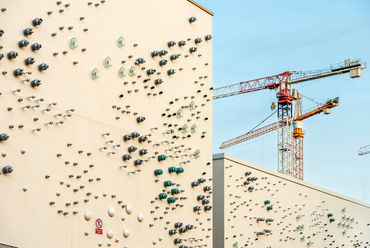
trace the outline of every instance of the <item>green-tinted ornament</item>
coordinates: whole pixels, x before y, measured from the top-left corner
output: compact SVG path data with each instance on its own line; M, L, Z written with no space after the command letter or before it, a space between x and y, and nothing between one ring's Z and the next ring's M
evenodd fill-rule
M188 133L188 125L186 124L185 123L182 127L182 132L184 133Z
M176 115L178 118L182 118L183 117L183 113L182 109L178 109L178 110L176 114Z
M124 47L125 45L125 40L123 36L120 36L117 40L117 45L120 47Z
M166 155L163 154L158 156L158 161L162 161L166 160L167 156L166 158Z
M168 180L164 182L164 187L168 187L172 186L172 181Z
M71 38L69 42L69 46L74 49L77 48L78 48L79 44L78 40L76 40L78 39L74 37L72 38Z
M104 60L104 66L108 68L111 67L112 67L113 63L112 59L110 57L106 57Z
M159 195L159 199L166 199L167 198L167 194L165 193L160 193Z
M196 133L197 132L197 128L196 124L193 124L191 127L191 131L192 133Z
M129 70L129 75L132 76L136 76L137 72L135 66L131 66Z
M120 77L126 77L127 76L127 72L125 68L124 67L120 67L118 71L119 78Z
M96 68L94 68L91 72L91 77L94 79L99 79L100 77L100 73L98 69Z
M194 110L196 107L194 100L193 102L192 100L189 104L189 108L192 110Z
M195 158L200 158L201 153L199 149L197 149L194 154Z
M179 192L181 191L177 188L173 188L175 189L171 189L171 194L173 195L181 193Z
M161 169L156 169L154 172L155 176L162 175L163 174L163 170Z

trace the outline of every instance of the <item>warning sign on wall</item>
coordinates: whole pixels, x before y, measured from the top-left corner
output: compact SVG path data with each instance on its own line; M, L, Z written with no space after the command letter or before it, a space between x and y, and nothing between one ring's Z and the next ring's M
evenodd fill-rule
M103 233L103 228L102 230L103 222L101 219L96 219L95 224L95 234L99 234L102 235Z

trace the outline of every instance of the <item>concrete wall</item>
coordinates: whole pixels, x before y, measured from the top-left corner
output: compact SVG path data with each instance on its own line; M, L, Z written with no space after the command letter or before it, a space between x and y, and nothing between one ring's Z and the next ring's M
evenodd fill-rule
M206 211L196 197L201 194L211 200L209 191L204 192L203 187L209 185L212 177L212 100L212 40L205 41L205 35L212 35L212 16L188 0L59 1L40 0L18 1L0 0L0 28L4 33L0 38L1 52L4 56L0 61L0 134L5 133L10 138L0 142L0 170L9 165L14 171L0 174L0 244L18 247L143 247L197 247L212 246L212 211ZM151 57L154 50L168 50L167 55ZM178 221L188 228L181 235L175 225ZM123 136L138 132L140 137L124 141ZM201 178L206 180L197 187L192 187L191 183ZM103 224L101 234L96 234L96 221ZM91 74L95 67L99 72L99 78L94 80ZM21 49L18 43L24 39L30 43ZM19 55L12 60L7 57L12 50ZM35 64L25 65L26 58L34 58ZM32 21L42 17L41 25L34 26ZM41 49L33 51L31 47L36 43L41 44ZM42 85L32 87L31 82L38 79ZM43 62L50 66L45 70L38 70ZM34 29L31 35L23 34L26 28ZM167 193L167 199L159 199L159 193ZM120 36L124 37L126 43L117 44ZM172 180L172 186L165 187L164 181ZM177 53L180 57L174 61L169 58ZM175 197L176 202L168 204L169 197ZM175 167L179 171L170 173L169 167ZM198 205L202 207L198 213L192 210ZM188 21L190 17L198 18L193 24ZM187 41L185 46L179 47L180 40ZM160 169L164 172L161 176L153 173ZM156 79L163 79L163 84L155 84ZM174 69L176 73L168 76L169 69ZM141 57L146 63L134 63ZM139 116L146 118L142 123L137 121ZM140 155L141 149L146 149L148 154ZM177 234L169 235L170 229L175 229ZM163 59L168 61L166 65L158 64ZM147 74L149 69L157 70L151 75ZM176 45L169 47L169 41L175 41ZM74 37L79 42L71 45ZM122 160L127 153L131 158ZM195 44L198 37L203 42ZM197 48L196 52L189 51L193 47ZM138 150L128 151L133 146ZM174 239L182 243L175 245ZM130 75L130 69L137 72Z
M298 180L226 154L217 154L213 156L214 178L214 237L214 248L259 247L271 248L280 247L370 247L370 205Z

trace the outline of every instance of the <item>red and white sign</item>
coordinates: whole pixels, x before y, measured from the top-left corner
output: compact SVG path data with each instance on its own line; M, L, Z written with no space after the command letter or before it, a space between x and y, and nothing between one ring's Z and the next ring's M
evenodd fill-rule
M103 222L101 219L96 219L95 224L95 234L99 234L102 235L103 233L103 228L102 230Z

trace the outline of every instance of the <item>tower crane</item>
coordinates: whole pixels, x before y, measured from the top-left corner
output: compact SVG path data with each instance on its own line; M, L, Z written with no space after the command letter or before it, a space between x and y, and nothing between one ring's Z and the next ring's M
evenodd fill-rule
M339 101L339 97L329 100L317 105L315 108L302 113L300 101L301 98L299 92L298 94L297 101L295 107L295 111L293 119L293 167L291 173L292 176L298 179L303 181L303 143L304 133L302 129L302 121L308 118L321 113L327 114L331 114L331 108L338 106ZM247 133L237 137L229 140L222 143L219 149L224 149L241 143L270 132L277 130L278 126L276 121L274 123ZM369 148L370 151L370 145Z
M368 145L366 146L360 147L360 149L358 153L360 156L363 155L369 154L370 152L370 145Z
M287 71L280 74L239 83L214 89L213 92L213 98L214 100L226 97L253 92L265 89L278 89L277 99L278 97L278 119L277 123L278 135L278 172L289 175L292 175L292 140L293 128L292 105L292 99L291 84L295 84L307 81L346 73L350 73L350 78L356 78L361 76L361 70L366 69L366 63L362 63L361 60L357 60L351 61L348 59L343 62L329 66L331 67L310 71L304 71L300 72L292 71Z

